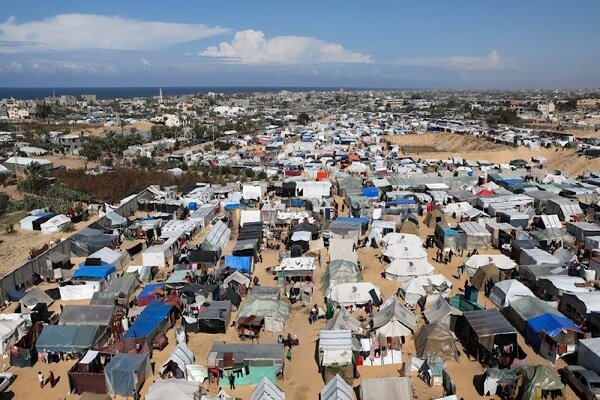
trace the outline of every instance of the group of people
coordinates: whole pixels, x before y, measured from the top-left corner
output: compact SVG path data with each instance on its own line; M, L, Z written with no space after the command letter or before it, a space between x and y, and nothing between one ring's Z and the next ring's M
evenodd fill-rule
M435 261L439 263L447 264L452 262L452 257L454 256L454 252L451 248L447 251L443 251L443 250L438 248L436 252Z
M40 386L41 390L42 389L49 383L52 389L53 388L54 388L57 382L57 380L54 374L51 370L48 377L45 381L43 373L40 370L38 373L38 379Z

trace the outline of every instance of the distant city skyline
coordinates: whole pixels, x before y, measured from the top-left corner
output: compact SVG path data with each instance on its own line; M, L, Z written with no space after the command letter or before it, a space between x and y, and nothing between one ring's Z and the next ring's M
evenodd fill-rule
M0 87L236 86L409 88L432 89L536 89L600 87L600 28L596 21L600 11L600 2L543 0L490 2L470 1L385 2L381 1L244 1L200 2L189 0L176 0L168 2L66 0L60 2L34 1L4 2L0 11Z

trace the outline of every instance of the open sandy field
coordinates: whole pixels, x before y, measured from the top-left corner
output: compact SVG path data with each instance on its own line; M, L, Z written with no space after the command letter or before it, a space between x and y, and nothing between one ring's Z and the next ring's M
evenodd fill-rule
M514 148L489 142L475 137L448 133L426 133L418 135L387 136L386 140L400 145L400 152L415 159L446 159L453 156L474 160L486 160L496 163L506 163L514 159L522 159L528 161L535 156L544 156L547 160L547 168L559 170L569 176L577 176L588 170L596 171L600 169L600 158L588 159L578 154L574 149L550 149L542 148L535 150L523 147Z

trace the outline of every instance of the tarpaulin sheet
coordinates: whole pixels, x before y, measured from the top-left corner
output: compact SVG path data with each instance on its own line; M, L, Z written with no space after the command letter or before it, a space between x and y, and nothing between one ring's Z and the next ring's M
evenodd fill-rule
M233 256L227 255L225 258L224 266L237 269L238 271L252 273L252 257L242 256Z
M133 324L125 334L123 337L128 338L145 337L152 339L157 334L161 324L167 319L173 306L170 304L165 302L153 301L148 305L136 319Z
M73 278L86 278L101 279L105 279L112 273L116 271L115 267L110 265L104 265L100 266L87 266L81 267L73 273Z

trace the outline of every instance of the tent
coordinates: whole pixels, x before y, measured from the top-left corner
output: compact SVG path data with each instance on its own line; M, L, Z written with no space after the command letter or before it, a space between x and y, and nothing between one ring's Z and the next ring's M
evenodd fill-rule
M564 398L565 393L564 392L565 386L555 371L549 365L526 365L528 366L519 367L518 370L525 378L525 382L524 386L521 390L520 400L528 400L541 399L540 395L542 391L551 392L558 392L560 398ZM550 393L548 397L552 398L553 397Z
M436 322L423 325L414 337L417 355L420 359L439 358L446 360L458 361L458 353L455 340L447 324L443 322Z
M487 248L491 247L491 233L486 230L483 226L476 222L463 222L459 223L459 229L463 232L458 239L462 242L461 243L460 247L467 250L478 249L483 248Z
M446 222L445 218L444 213L437 208L434 208L434 209L427 213L427 214L424 219L424 224L430 228L434 228L437 223L441 223L445 224Z
M106 234L101 230L90 228L89 227L81 230L72 235L69 239L70 245L70 251L72 255L79 257L85 257L105 247L111 247L115 244L117 240L116 236Z
M223 285L227 286L231 283L237 283L238 285L242 285L248 288L250 284L250 279L246 276L238 271L234 271L233 273L228 276L223 281Z
M382 254L392 260L399 259L415 260L416 259L426 259L427 253L423 247L414 245L407 245L402 243L398 243L389 246L384 250Z
M164 282L160 282L156 283L150 283L146 284L142 291L138 295L138 304L141 308L149 304L156 299L158 294L162 294L163 292Z
M59 325L98 325L109 326L117 307L114 305L78 305L66 304L60 316Z
M354 306L367 304L369 302L378 303L381 295L381 292L379 288L370 282L359 282L355 283L343 283L337 284L331 287L327 296L333 303L343 307L350 306Z
M250 295L248 299L242 305L237 315L238 319L251 316L263 318L265 323L265 331L269 332L279 332L283 331L285 323L287 322L291 308L289 303L276 298L252 295Z
M349 261L357 265L358 260L358 256L356 251L354 251L354 246L356 242L352 239L336 238L331 238L329 244L329 261L342 260Z
M128 396L134 396L144 383L148 377L152 376L151 364L150 363L149 353L135 354L117 353L104 368L106 383L107 393L111 395Z
M444 275L438 274L436 275L422 276L418 276L405 282L399 292L403 295L404 300L409 304L417 304L422 297L426 298L431 295L440 294L446 297L450 292L453 284Z
M224 262L224 267L234 268L238 271L248 273L252 273L252 257L242 256L238 256L226 255Z
M49 234L57 233L64 229L67 225L71 223L71 219L64 214L60 214L55 216L44 222L40 225L42 233Z
M361 273L356 263L349 261L337 259L330 262L327 267L321 278L321 288L326 291L333 286L340 283L354 283L362 281Z
M19 301L21 305L22 312L27 312L27 310L32 310L36 305L40 303L44 304L48 307L53 304L54 300L40 288L36 287L30 291L22 298Z
M455 331L467 349L481 361L485 360L484 355L488 355L488 360L492 353L494 345L503 346L507 346L512 345L515 352L517 348L517 332L515 329L497 309L486 309L482 310L464 312L459 325Z
M165 399L190 400L196 400L197 398L195 395L200 391L197 383L179 379L158 379L150 388L148 393L145 397L146 400L161 400Z
M323 388L320 392L320 400L354 400L355 398L353 388L345 380L341 378L339 374L336 374Z
M469 276L473 276L476 272L481 266L491 264L495 265L498 269L505 270L512 270L518 265L508 257L504 255L472 255L464 264L464 272Z
M226 333L227 327L229 326L231 315L231 301L212 301L208 303L193 304L189 307L198 310L197 314L188 315L184 314L183 317L183 322L186 332L220 333Z
M531 344L533 348L541 352L541 346L549 346L546 342L548 339L554 342L552 347L556 347L560 344L570 346L574 349L577 342L578 334L584 333L568 318L551 313L545 313L528 320L525 327L524 336L527 342ZM561 352L554 348L553 356L549 358L551 362L555 362L555 356L565 355L568 351L568 348Z
M373 328L379 336L390 337L394 337L407 336L411 334L416 330L417 324L417 316L410 310L399 302L395 296L392 296L382 304L378 312L373 317Z
M318 349L319 369L323 376L325 382L327 382L339 373L347 383L351 384L354 379L354 363L353 350L357 351L361 350L360 343L354 339L350 330L321 330L319 336Z
M550 313L553 313L559 316L563 315L550 303L542 300L536 297L523 297L510 302L510 304L504 309L502 311L505 316L510 322L519 332L524 333L526 322L531 319L539 315Z
M103 339L107 330L107 326L93 325L45 325L36 342L36 348L38 352L69 353L77 353L82 352L95 346Z
M386 279L403 282L418 276L427 276L436 270L426 259L395 259L384 269Z
M419 235L419 231L418 227L414 222L407 220L408 221L404 221L400 227L399 233L400 232L401 233L408 234Z
M267 377L263 377L260 382L253 391L251 395L251 400L285 400L285 393Z
M107 279L110 275L115 273L116 271L114 266L105 264L98 266L82 266L74 271L72 278L74 279L87 280L102 280Z
M515 279L509 279L496 283L493 287L489 295L490 300L498 307L501 308L507 307L511 302L524 297L536 297L531 290L519 281Z
M1 348L1 353L0 354L5 355L8 348L20 340L20 339L27 334L25 323L26 319L20 314L2 314L0 321L0 335L2 339Z
M363 379L360 385L359 391L361 400L380 400L384 399L389 400L414 400L410 377L387 377L385 378L379 378Z
M441 295L436 295L430 306L425 309L423 313L426 319L429 324L442 321L449 322L446 317L450 315L458 316L462 315L462 312L450 305L446 299Z
M580 339L577 345L577 364L593 371L600 375L600 337L595 337L597 338Z
M386 234L394 232L396 226L395 222L392 221L374 220L371 226L371 229L368 236L369 240L375 239L377 243L381 243L382 239Z
M148 304L136 319L124 335L123 338L135 338L146 337L149 343L151 342L157 334L172 326L171 313L173 305L167 302L155 301Z
M340 308L334 315L331 319L328 320L323 329L324 330L349 330L355 333L364 333L364 329L361 323L344 308Z
M493 285L501 280L501 271L495 264L491 264L480 266L470 280L472 286L478 290L490 290Z
M107 247L105 247L88 256L87 258L95 258L100 259L104 264L111 265L118 269L120 269L124 266L125 262L125 258L122 253L119 252Z
M162 365L160 368L160 374L171 372L176 379L187 379L187 366L192 364L195 360L194 354L192 352L184 342L178 344L168 358Z
M408 247L422 247L423 243L422 239L418 235L406 233L401 233L393 232L384 236L382 242L386 248L387 247L397 244L401 244Z

